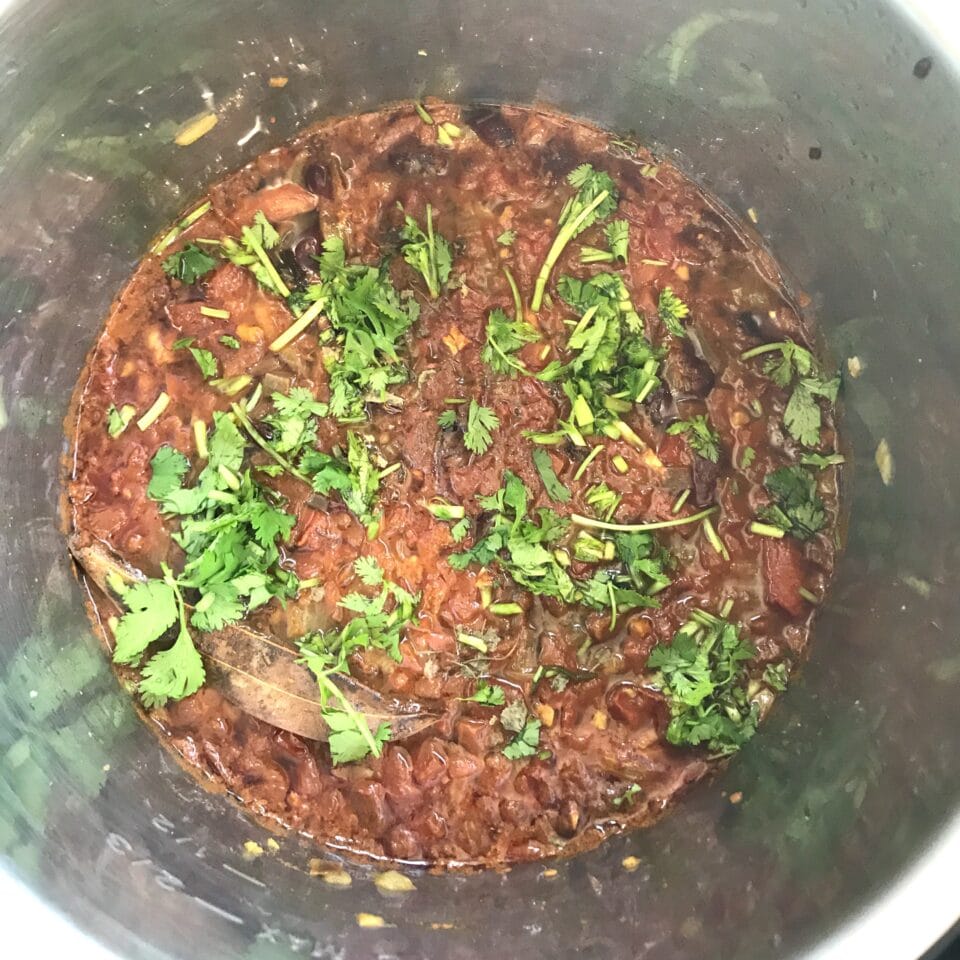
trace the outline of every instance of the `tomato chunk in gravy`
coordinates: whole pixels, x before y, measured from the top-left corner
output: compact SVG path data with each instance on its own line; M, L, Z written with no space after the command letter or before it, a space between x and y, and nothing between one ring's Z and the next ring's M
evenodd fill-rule
M431 101L323 122L216 184L156 243L119 295L79 382L68 497L71 548L93 585L108 647L170 749L257 812L355 855L446 865L494 865L580 851L613 833L652 822L682 792L748 741L803 656L836 556L840 462L833 409L838 382L812 350L812 335L772 260L726 211L678 171L634 144L562 115L515 107L461 107Z

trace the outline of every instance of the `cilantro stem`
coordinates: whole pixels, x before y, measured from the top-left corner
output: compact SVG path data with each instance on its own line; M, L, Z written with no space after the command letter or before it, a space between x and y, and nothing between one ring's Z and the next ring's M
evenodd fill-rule
M230 312L226 310L209 307L203 304L199 309L201 314L208 317L218 319L230 319Z
M577 514L571 514L570 521L579 526L617 532L638 532L676 527L700 521L719 511L719 507L715 506L689 516L676 519L635 524L619 524L596 520Z
M672 514L678 514L691 494L691 489L687 488L679 494L671 510Z
M534 293L531 302L531 309L534 313L539 312L542 305L546 288L552 269L564 249L577 233L580 226L600 204L604 202L610 195L608 189L599 193L579 214L559 231L549 251L537 277Z
M574 482L578 481L591 463L598 456L602 449L602 444L597 444L582 462L575 473L573 477Z
M189 214L187 215L165 234L152 249L153 254L159 254L171 244L190 226L206 213L210 209L212 205L211 201L206 201Z
M274 340L269 346L271 352L280 352L310 326L323 310L326 305L326 298L321 298L316 301L289 327Z
M245 410L249 413L254 410L262 397L263 387L262 382L259 382L252 393L244 402Z
M519 604L514 602L492 603L488 609L493 615L508 616L521 614L523 610Z
M244 227L242 233L244 241L254 252L266 271L278 293L285 299L289 297L291 292L284 282L264 249L258 240L253 230L248 227Z
M271 446L262 436L239 404L233 402L231 409L246 432L255 443L288 473L310 486L309 479Z
M515 319L517 323L520 323L523 317L522 299L516 282L508 266L504 266L503 271L510 287L514 303L515 311Z
M778 342L776 343L764 344L746 351L741 354L741 360L748 360L761 355L772 352L780 351L782 352L785 347L789 346L789 342Z
M428 203L426 207L426 219L428 243L428 258L429 270L426 278L431 299L436 299L439 294L439 271L437 261L437 254L433 228L432 211L432 206Z
M819 598L811 591L802 586L797 591L799 595L813 605L819 605Z
M149 409L137 420L137 426L140 431L145 431L163 414L170 402L170 396L165 392L161 392Z
M752 521L748 528L750 532L758 536L778 539L782 539L785 535L785 531L781 528L768 524L757 521Z
M348 715L367 744L372 755L378 758L381 754L381 748L373 736L365 716L354 709L354 708L325 671L315 674L322 693L327 696L331 694L341 703L344 712Z
M207 430L205 422L201 420L195 420L193 423L193 429L196 447L198 456L202 459L208 459Z
M713 549L726 560L730 559L727 549L708 516L703 521L703 529L706 536Z
M433 125L434 121L432 117L426 109L424 105L418 101L414 101L414 107L418 115L425 124Z

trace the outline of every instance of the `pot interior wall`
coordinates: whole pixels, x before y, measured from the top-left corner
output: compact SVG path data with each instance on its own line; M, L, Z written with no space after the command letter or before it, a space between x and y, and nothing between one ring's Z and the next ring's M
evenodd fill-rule
M956 76L889 4L831 0L716 0L505 3L455 0L370 0L362 3L163 0L85 4L37 0L13 4L0 24L0 211L0 557L0 863L127 957L474 956L529 950L556 957L751 958L799 954L888 887L950 818L960 795L958 626L960 407L958 114ZM165 756L118 687L90 631L57 525L63 415L74 380L110 300L154 233L211 180L315 119L429 93L457 100L542 101L613 127L665 152L742 214L751 207L771 249L804 289L838 359L859 355L864 375L845 384L846 421L856 460L848 475L853 522L849 548L819 626L812 661L762 731L718 781L702 786L663 824L562 864L551 879L536 865L478 877L420 876L415 894L385 900L358 868L351 889L331 887L303 873L312 851L294 838L248 862L241 845L267 837L224 798L207 795ZM188 149L171 143L177 124L211 104L220 118L216 129ZM896 481L884 487L873 461L881 438L895 457ZM381 915L388 927L360 930L358 911Z

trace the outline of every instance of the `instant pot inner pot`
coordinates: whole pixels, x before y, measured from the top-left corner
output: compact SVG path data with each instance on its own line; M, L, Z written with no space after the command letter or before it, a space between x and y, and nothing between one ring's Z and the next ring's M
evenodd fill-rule
M0 867L126 957L473 957L531 952L553 957L746 958L799 956L850 924L855 912L884 898L953 816L960 792L958 627L960 404L958 89L951 67L890 3L818 0L757 0L660 3L653 0L490 2L155 2L36 0L9 4L0 26L0 211L0 557ZM843 387L855 463L846 476L853 526L837 583L820 619L811 662L757 737L717 781L697 787L665 822L544 872L542 863L473 877L421 875L399 900L378 893L367 869L351 867L352 887L334 887L308 874L316 849L287 836L279 849L225 797L208 795L172 763L138 719L89 629L58 525L58 468L69 392L111 299L154 233L214 179L315 119L430 93L455 100L542 101L629 133L669 156L742 215L752 208L762 235L805 292L838 360L858 355L864 372ZM189 148L172 143L179 123L211 107L220 122ZM886 487L873 461L881 439L893 454L896 478ZM949 905L910 942L927 946L949 922ZM382 918L384 927L358 926L358 912ZM243 850L248 839L264 848L260 857Z

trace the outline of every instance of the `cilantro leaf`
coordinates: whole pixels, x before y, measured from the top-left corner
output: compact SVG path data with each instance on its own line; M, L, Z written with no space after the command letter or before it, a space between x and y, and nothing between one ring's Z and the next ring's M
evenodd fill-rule
M625 220L615 220L607 225L604 232L614 258L619 259L626 265L628 257L629 223Z
M558 232L539 272L530 308L536 313L540 310L551 271L565 248L570 242L593 224L610 216L616 208L619 201L619 193L613 180L607 173L595 170L589 163L584 163L570 172L567 178L569 184L576 189L577 193L566 202L558 218Z
M108 434L111 438L115 438L124 432L134 418L136 411L134 407L129 404L125 404L118 410L115 405L111 404L107 412L107 430Z
M441 289L449 278L452 264L452 253L449 243L439 234L434 232L432 209L428 203L426 209L426 232L421 228L415 219L407 214L400 236L403 243L402 252L404 260L420 273L426 282L431 299L437 299Z
M354 568L357 575L365 585L373 587L382 585L384 578L384 573L378 562L372 557L364 556L358 558L354 563Z
M558 478L554 470L549 453L541 447L535 447L532 454L534 465L543 483L548 496L555 502L567 503L571 498L571 492Z
M671 287L665 287L659 295L658 308L658 314L664 325L671 334L679 338L686 337L686 332L681 321L690 315L689 307L678 297L674 293Z
M539 746L541 725L541 721L528 716L523 725L507 745L503 747L502 754L512 761L536 755Z
M501 308L495 308L489 314L485 332L486 342L480 357L494 372L516 377L517 372L527 369L514 355L525 344L539 340L539 334L533 326L524 320L511 320Z
M455 410L451 409L447 409L440 414L437 419L438 426L442 429L450 429L457 423Z
M317 426L316 418L327 416L328 405L316 400L310 390L302 387L292 387L288 394L277 392L270 394L275 411L265 417L263 422L271 428L272 435L270 443L278 453L296 457L316 440Z
M216 267L218 261L209 255L195 244L189 243L180 250L172 254L162 261L162 268L167 275L178 280L187 285L195 283L200 277L204 276Z
M219 341L222 345L235 350L240 349L240 343L238 339L232 335L224 334L219 337Z
M198 691L205 681L205 672L203 662L185 626L182 626L173 645L167 649L157 653L143 666L138 690L147 709L164 705L169 700L180 700Z
M632 783L618 796L613 799L612 803L615 808L620 808L627 805L632 805L635 797L643 792L641 787L637 783Z
M299 467L309 478L314 490L323 495L327 495L332 491L339 493L348 510L370 529L377 519L372 507L380 486L380 473L374 466L367 446L358 434L350 431L348 435L348 449L346 459L312 449L306 450L300 460Z
M756 452L754 448L748 445L743 451L741 455L741 469L745 470L749 468L755 460Z
M183 478L189 469L189 462L185 456L174 448L166 445L159 448L151 460L152 475L147 490L148 496L152 499L162 501L173 491L181 488Z
M279 244L280 238L278 233L267 219L263 211L257 211L252 225L242 227L240 240L230 237L224 238L221 242L221 252L231 263L248 269L262 287L280 298L286 299L291 293L268 255Z
M178 609L173 586L161 579L152 579L132 586L123 593L123 601L129 610L119 619L115 632L115 645L113 658L116 663L137 665L143 653L150 644L158 640L177 621Z
M759 511L759 516L802 540L808 540L824 526L826 518L823 502L818 494L816 480L810 472L799 466L779 468L765 477L764 486L773 498L773 502Z
M496 242L501 245L507 247L512 246L515 241L517 236L516 231L512 229L508 229L503 232L496 238Z
M688 420L677 421L669 426L666 432L671 435L685 435L689 444L692 449L706 459L714 463L718 463L720 451L719 437L710 425L705 415L697 415Z
M468 535L470 528L470 523L469 518L465 517L455 523L450 529L451 536L455 543L460 543Z
M816 398L823 397L831 404L835 402L839 386L839 377L826 382L816 378L803 378L796 384L784 412L784 423L792 437L805 446L813 446L819 443L822 414Z
M196 362L204 379L210 379L217 376L218 372L218 366L217 361L213 353L208 350L200 348L189 347L189 351Z
M472 399L469 406L466 427L464 431L464 443L468 450L475 454L483 454L493 442L491 432L499 427L500 421L492 409L480 405Z
M321 714L329 729L328 743L333 764L338 765L359 761L370 754L371 750L364 731L360 727L355 716L341 710L325 709ZM391 728L386 722L382 722L372 734L375 742L380 749L392 736Z
M480 679L474 694L469 697L461 698L466 702L474 702L484 706L499 706L504 704L505 700L505 696L503 688L499 686Z
M721 756L736 752L755 733L758 717L757 707L749 701L746 690L749 678L744 664L756 656L756 650L749 641L741 637L739 628L728 621L703 613L703 619L693 619L675 634L670 645L658 644L651 652L647 664L650 669L659 670L659 679L671 709L671 719L666 731L666 740L675 745L697 746L705 743L713 754Z

